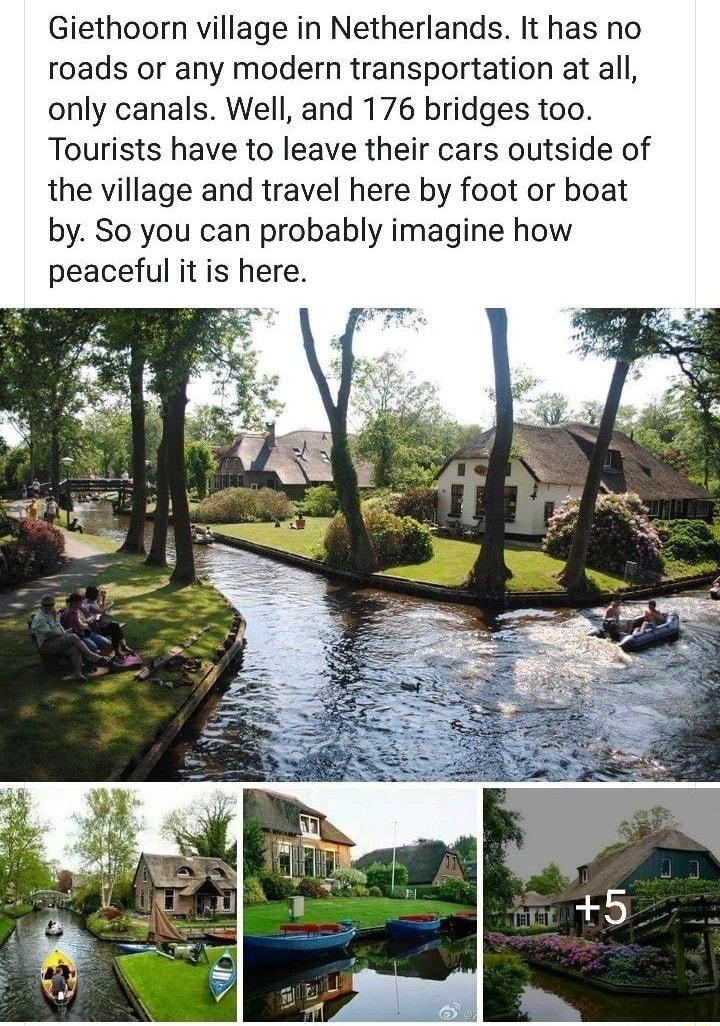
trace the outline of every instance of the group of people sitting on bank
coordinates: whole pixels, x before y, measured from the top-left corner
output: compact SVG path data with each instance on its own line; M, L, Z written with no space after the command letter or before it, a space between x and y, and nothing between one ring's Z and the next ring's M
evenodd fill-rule
M76 590L68 596L64 609L58 611L54 596L48 594L42 598L40 608L33 616L29 625L31 633L42 657L69 658L76 681L85 681L89 679L84 666L109 666L134 654L127 644L123 630L123 625L111 616L112 602L108 602L105 590L92 585L86 588L84 594Z

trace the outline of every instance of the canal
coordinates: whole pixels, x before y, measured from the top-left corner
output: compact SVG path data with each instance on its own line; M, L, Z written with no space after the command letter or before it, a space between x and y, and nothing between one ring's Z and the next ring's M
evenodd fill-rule
M287 974L253 973L253 980L244 979L244 1021L336 1021L340 1022L441 1021L474 1022L477 1017L477 937L459 939L439 938L416 948L397 948L383 941L353 945L352 952L345 957Z
M236 676L206 705L156 772L156 779L297 780L715 780L720 770L720 606L700 591L661 600L661 608L680 612L683 633L677 643L629 656L610 643L587 637L591 616L598 612L523 610L490 619L472 606L444 605L370 589L349 588L264 557L217 544L196 549L198 571L224 591L248 619L247 646ZM106 503L79 507L79 516L91 530L119 538L125 533Z
M587 1021L604 1022L717 1022L720 1018L720 996L717 992L689 997L645 996L628 996L612 994L544 970L532 969L530 982L525 986L521 999L518 1021L555 1022Z
M63 1019L73 1021L126 1021L137 1019L115 980L112 962L115 951L114 945L99 941L85 928L82 917L68 909L45 909L28 914L17 921L16 929L0 949L0 1021L17 1021L57 1020L58 1016L42 996L40 989L40 969L43 959L56 947L65 952L75 961L78 972L78 994ZM46 937L44 931L50 918L63 923L64 932L61 937Z

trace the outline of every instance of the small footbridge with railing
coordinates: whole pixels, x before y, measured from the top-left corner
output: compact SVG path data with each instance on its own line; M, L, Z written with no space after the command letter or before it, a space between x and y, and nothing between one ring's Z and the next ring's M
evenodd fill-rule
M663 936L672 939L675 961L675 970L678 992L684 994L695 992L720 989L720 981L714 944L715 936L720 930L720 893L667 897L631 915L622 924L607 927L603 932L603 939L630 943L659 941ZM701 934L707 977L703 982L690 983L688 979L686 951L686 937Z
M68 903L72 900L67 893L56 890L48 889L40 889L30 893L27 897L28 904L34 904L40 900L44 905Z

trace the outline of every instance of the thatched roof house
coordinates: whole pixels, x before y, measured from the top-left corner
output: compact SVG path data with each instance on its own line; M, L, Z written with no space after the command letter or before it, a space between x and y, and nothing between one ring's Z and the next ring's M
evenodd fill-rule
M425 885L439 885L445 879L465 879L462 861L458 853L449 848L443 841L427 840L411 845L398 846L395 850L395 862L405 865L408 870L408 884L412 886ZM355 867L364 871L377 862L387 865L391 864L393 856L393 847L375 849L356 860Z

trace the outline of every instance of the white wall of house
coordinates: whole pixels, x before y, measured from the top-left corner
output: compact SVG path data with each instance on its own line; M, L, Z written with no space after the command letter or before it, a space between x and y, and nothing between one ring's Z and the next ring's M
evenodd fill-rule
M506 535L540 538L546 534L546 518L549 513L563 503L568 496L580 496L581 488L558 484L538 484L520 460L516 459L510 462L510 472L505 481L506 488L516 488L514 520L506 522ZM444 526L448 524L453 507L458 508L459 488L463 487L459 523L466 527L484 526L476 516L477 489L485 485L488 460L480 458L461 460L453 459L437 479L438 497L438 522Z
M510 925L515 928L520 928L538 925L543 926L551 926L559 923L560 917L558 909L552 906L544 907L539 907L531 906L529 907L514 909L511 915L511 921Z

